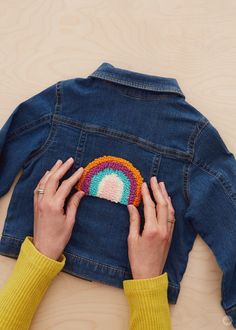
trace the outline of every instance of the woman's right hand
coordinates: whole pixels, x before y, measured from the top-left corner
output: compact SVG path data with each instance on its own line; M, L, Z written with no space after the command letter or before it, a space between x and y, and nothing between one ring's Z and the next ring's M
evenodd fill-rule
M74 162L74 158L69 158L63 164L62 160L58 160L50 170L42 177L34 191L34 229L33 242L36 248L43 254L52 259L58 260L61 255L71 236L76 217L76 213L81 200L84 195L84 191L76 191L70 198L67 205L66 210L64 210L65 201L73 187L80 178L83 171L83 167L81 167L59 185L60 181ZM44 194L38 194L37 188L41 188L45 190Z
M142 197L144 205L144 213L145 221L144 228L140 236L140 215L137 208L133 205L128 205L128 209L130 217L130 225L128 239L128 253L133 279L144 279L158 276L162 274L168 253L172 237L175 219L174 217L175 211L172 205L170 197L167 192L163 182L158 183L156 177L154 176L150 179L150 183L155 201L154 203L152 199L146 182L143 182L142 187ZM168 221L173 219L173 223Z

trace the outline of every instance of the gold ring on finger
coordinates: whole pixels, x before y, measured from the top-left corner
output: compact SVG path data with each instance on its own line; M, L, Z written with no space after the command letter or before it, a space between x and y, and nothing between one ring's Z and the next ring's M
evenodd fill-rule
M38 188L37 190L38 194L44 194L45 192L45 190L41 188Z

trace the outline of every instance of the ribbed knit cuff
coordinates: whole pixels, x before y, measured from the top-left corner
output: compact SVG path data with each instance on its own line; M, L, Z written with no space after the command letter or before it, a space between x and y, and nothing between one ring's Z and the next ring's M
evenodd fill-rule
M141 291L152 291L158 288L163 288L164 290L167 289L168 283L168 277L167 272L164 273L156 277L153 277L145 279L134 279L124 280L123 283L123 287L126 294L131 294L137 292L141 293Z
M62 254L58 260L51 259L37 250L33 243L33 238L27 235L21 246L20 252L11 275L8 279L4 286L0 291L0 329L16 330L14 329L28 330L30 326L31 320L43 296L54 277L58 274L65 264L66 257Z
M40 272L43 272L44 276L47 276L51 278L55 277L56 274L61 271L61 270L64 266L66 259L66 258L63 253L58 260L54 260L43 254L37 249L33 243L33 237L27 235L21 246L21 249L19 257L22 259L27 260L28 265L30 265Z
M150 278L142 279L134 279L124 280L123 283L124 292L128 299L130 309L129 330L141 330L145 329L154 330L171 330L171 323L169 306L167 297L168 279L167 272L159 276Z

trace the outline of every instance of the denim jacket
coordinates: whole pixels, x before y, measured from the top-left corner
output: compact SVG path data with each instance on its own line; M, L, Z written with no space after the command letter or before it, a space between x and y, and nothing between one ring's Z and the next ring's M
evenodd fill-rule
M64 251L66 262L63 271L88 280L93 280L121 288L123 280L132 278L127 251L127 239L129 228L129 215L126 203L136 203L141 216L141 223L144 223L143 203L140 199L140 180L146 181L150 189L150 178L155 175L158 181L164 181L168 192L172 199L176 219L171 245L164 269L168 274L168 303L176 304L180 289L180 283L186 268L189 253L198 233L213 252L222 271L221 304L236 326L236 158L228 149L217 130L208 119L188 102L176 79L145 74L116 67L108 63L102 63L97 69L85 78L79 77L59 81L20 103L11 114L0 131L0 197L8 192L19 170L22 169L22 173L14 188L8 209L0 244L0 254L17 259L21 244L27 235L33 235L33 191L46 170L50 169L58 159L65 160L72 156L75 160L73 165L62 179L68 178L81 166L88 169L86 183L87 195L82 199L76 215L76 220L71 237ZM77 189L73 188L68 199ZM112 164L113 159L116 166L107 166Z

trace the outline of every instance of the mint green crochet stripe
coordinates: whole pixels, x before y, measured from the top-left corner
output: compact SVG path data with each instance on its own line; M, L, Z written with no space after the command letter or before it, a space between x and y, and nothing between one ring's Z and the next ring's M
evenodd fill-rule
M91 180L89 190L89 195L96 196L97 196L98 192L99 183L103 180L104 176L114 173L121 179L124 185L124 187L121 199L119 202L123 204L128 205L128 201L130 192L130 182L128 178L122 171L109 168L107 168L103 170L94 175L92 179Z

